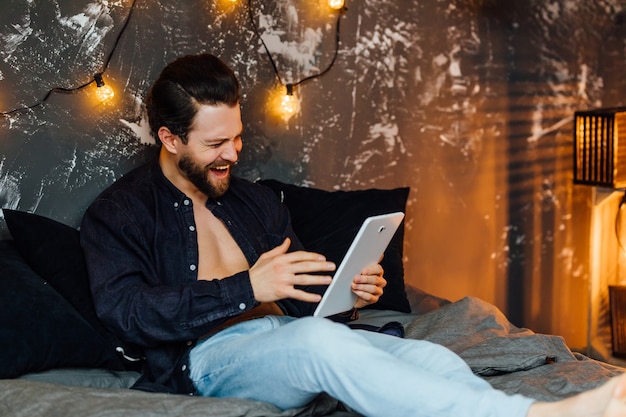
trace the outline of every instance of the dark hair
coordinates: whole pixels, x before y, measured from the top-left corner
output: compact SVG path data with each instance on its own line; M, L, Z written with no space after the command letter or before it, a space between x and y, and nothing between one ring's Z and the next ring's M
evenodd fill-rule
M191 127L199 105L211 105L224 104L231 106L238 104L240 98L239 83L233 71L218 58L212 54L205 53L201 54L184 56L175 60L166 66L152 86L147 96L146 105L151 133L158 142L158 131L162 126L166 127L174 134L179 136L183 142L187 144L187 135Z

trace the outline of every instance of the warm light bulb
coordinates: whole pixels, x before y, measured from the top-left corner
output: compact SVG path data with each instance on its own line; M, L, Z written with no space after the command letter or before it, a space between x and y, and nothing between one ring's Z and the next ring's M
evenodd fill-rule
M328 4L332 9L339 10L343 9L344 5L344 0L328 0Z
M293 84L277 84L269 93L267 108L271 116L280 119L286 123L295 115L299 113L301 108L300 98L293 93Z
M292 85L288 84L287 87L287 93L280 99L279 112L284 121L287 122L291 117L300 112L301 107L300 104L300 100L293 93Z
M115 94L113 90L110 86L105 84L102 78L102 74L96 74L94 78L96 82L96 96L100 102L106 102L112 99Z
M281 113L284 119L289 120L293 115L297 114L300 110L300 103L298 99L293 95L285 95L281 101Z
M97 98L102 102L106 102L113 98L115 94L113 90L110 86L106 85L99 87L97 87L96 94Z

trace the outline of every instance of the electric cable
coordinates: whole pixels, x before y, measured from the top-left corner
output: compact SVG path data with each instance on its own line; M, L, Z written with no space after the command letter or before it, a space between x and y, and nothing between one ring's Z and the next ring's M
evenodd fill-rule
M13 109L8 111L2 112L0 114L5 117L10 116L11 114L27 110L33 109L44 104L53 93L72 94L86 87L99 80L102 80L102 76L107 69L120 41L122 36L126 29L136 5L137 0L133 0L123 25L117 36L112 48L105 61L101 72L95 74L93 78L89 81L76 87L69 88L55 87L49 90L43 98L38 102L34 104Z
M277 66L267 45L261 36L258 28L255 22L252 6L252 0L248 0L248 14L251 25L255 34L260 40L277 78L280 84L286 86L288 94L292 92L292 88L312 79L320 77L327 73L334 65L338 56L340 41L340 26L341 18L346 9L345 7L338 10L335 33L335 48L332 60L326 68L320 72L306 77L294 83L284 83Z

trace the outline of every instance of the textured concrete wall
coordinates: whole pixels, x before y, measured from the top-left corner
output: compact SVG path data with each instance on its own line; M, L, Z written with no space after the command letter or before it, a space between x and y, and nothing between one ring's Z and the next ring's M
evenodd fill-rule
M572 184L572 115L575 110L599 106L624 105L626 57L623 1L551 0L430 0L422 1L350 0L341 22L341 42L336 64L325 76L304 83L296 90L302 100L302 112L287 123L272 116L265 102L277 79L251 24L246 1L177 1L139 0L104 75L117 92L114 104L94 104L92 85L73 94L53 94L44 105L0 119L0 206L32 211L77 226L86 206L102 188L155 153L143 113L145 92L164 65L181 54L209 51L225 59L240 76L244 90L244 151L237 172L248 179L271 178L328 189L411 186L405 249L408 282L452 300L471 294L498 304L515 322L542 331L563 334L574 346L583 342L588 274L589 190ZM131 0L6 1L0 21L0 110L5 111L39 102L52 87L72 88L87 82L101 70L131 9ZM333 56L336 15L319 2L252 0L252 14L285 82L295 82L325 68ZM9 235L2 224L0 234Z

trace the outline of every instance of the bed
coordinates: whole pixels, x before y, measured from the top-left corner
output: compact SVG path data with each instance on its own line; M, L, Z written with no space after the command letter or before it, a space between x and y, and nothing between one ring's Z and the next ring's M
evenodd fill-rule
M300 409L280 410L268 404L238 399L203 398L141 392L130 388L140 374L140 352L108 332L98 320L92 306L82 254L78 241L80 231L38 214L4 209L3 214L13 239L0 241L0 317L0 415L20 417L54 416L220 416L354 416L358 415L323 393L312 403ZM542 400L561 399L598 385L624 370L572 352L561 337L540 334L512 325L496 307L477 298L468 297L453 302L405 284L404 279L411 272L403 269L403 230L401 226L385 254L383 263L389 283L384 296L377 305L361 311L360 317L352 326L379 326L391 322L401 323L407 338L430 340L448 347L462 357L476 374L484 378L495 387L511 393L521 393ZM409 188L328 191L265 180L262 184L273 189L290 211L294 228L306 247L324 253L330 260L339 261L365 216L405 210Z

